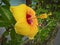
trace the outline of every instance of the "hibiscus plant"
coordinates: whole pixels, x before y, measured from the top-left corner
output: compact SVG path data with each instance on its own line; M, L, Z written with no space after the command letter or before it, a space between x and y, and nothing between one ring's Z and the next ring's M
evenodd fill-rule
M50 44L52 41L52 39L53 41L57 33L58 29L59 28L56 28L60 26L59 22L60 24L60 8L59 10L60 6L60 4L59 6L60 2L59 4L60 0L26 0L26 4L23 4L23 3L16 6L11 6L10 1L11 0L1 0L0 3L0 27L4 27L6 30L5 31L0 38L1 45L50 45L48 44L52 45ZM8 36L10 37L7 37Z

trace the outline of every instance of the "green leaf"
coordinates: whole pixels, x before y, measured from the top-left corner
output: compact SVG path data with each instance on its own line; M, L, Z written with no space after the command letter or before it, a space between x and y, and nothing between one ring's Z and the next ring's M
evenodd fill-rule
M4 6L1 7L0 5L0 14L1 14L0 18L1 16L0 21L0 26L7 26L13 24L15 24L15 20L10 11L8 7Z
M11 25L9 23L3 20L0 20L0 27L5 27Z
M54 11L53 14L54 14L54 18L58 21L60 21L60 12Z
M44 41L48 36L49 30L44 29L44 30L41 31L40 36L42 41Z
M16 33L14 29L13 28L10 32L11 40L10 45L14 45L12 44L16 45L20 45L21 42L22 44L22 36L21 36L17 34Z
M3 3L7 5L5 6L10 6L9 0L2 0Z
M15 24L16 22L10 10L11 9L6 6L2 6L5 10L6 8L6 13L8 13L7 17L8 16L9 16L11 23Z
M2 34L5 36L9 35L9 33L10 32L6 31Z
M16 37L16 33L14 29L13 28L10 32L11 39L15 39Z

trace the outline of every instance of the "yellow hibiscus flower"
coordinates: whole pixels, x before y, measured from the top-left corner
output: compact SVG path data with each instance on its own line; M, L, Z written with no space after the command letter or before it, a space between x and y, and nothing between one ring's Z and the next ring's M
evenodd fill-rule
M17 34L21 34L21 35L27 36L29 39L34 39L34 36L37 34L38 31L38 26L37 26L38 24L37 18L34 18L34 17L37 17L35 16L35 11L33 9L24 4L22 4L17 6L11 6L10 9L16 21L16 23L14 27ZM34 18L34 19L33 18Z

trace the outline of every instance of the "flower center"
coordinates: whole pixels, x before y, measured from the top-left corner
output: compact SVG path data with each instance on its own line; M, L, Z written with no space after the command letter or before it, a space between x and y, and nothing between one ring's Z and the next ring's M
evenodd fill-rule
M29 14L27 14L26 17L28 24L31 24L32 22L31 15Z

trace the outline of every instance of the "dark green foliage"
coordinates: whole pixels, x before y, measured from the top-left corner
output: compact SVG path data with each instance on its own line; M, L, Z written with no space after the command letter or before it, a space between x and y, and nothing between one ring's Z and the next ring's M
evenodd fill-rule
M5 6L10 6L9 0L2 0L3 3L7 5Z
M3 26L7 26L11 25L15 23L14 18L11 13L9 8L6 6L0 6L0 16L1 14L0 19L1 20L0 23L1 24L0 27Z

